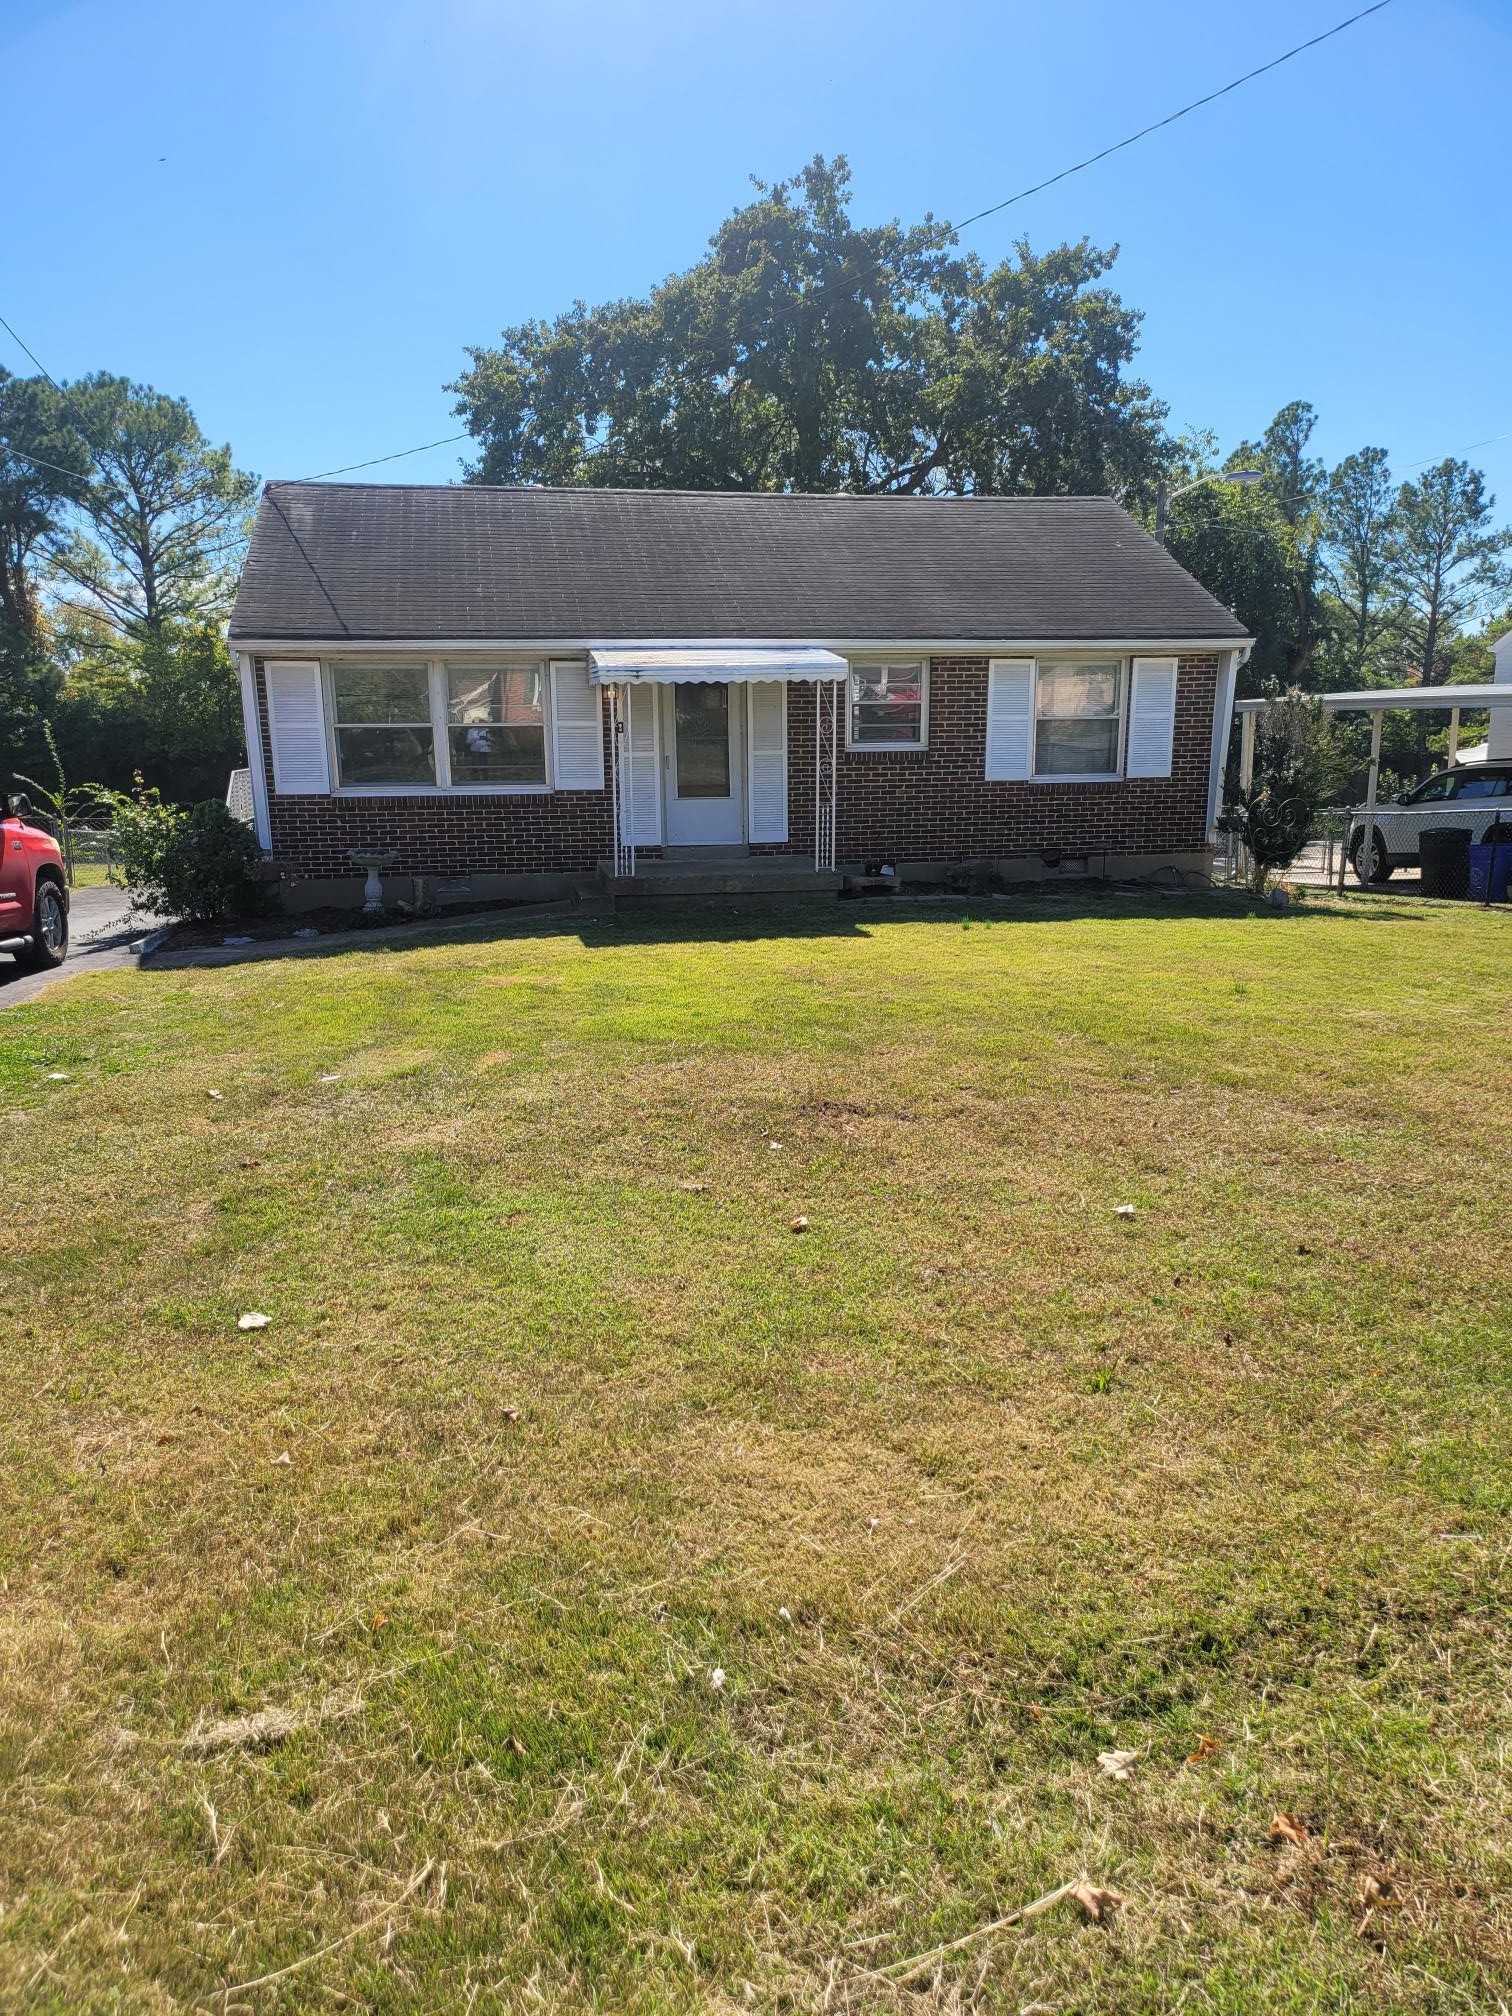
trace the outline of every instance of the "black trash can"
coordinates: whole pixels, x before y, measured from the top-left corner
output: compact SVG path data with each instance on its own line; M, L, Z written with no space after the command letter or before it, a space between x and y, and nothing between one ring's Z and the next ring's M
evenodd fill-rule
M1419 846L1422 895L1464 900L1469 895L1469 860L1470 834L1467 828L1426 829L1420 836Z

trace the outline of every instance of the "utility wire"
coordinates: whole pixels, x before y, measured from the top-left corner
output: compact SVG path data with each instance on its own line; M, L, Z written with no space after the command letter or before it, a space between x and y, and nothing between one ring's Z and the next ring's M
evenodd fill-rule
M423 452L427 450L468 438L468 429L452 436L404 450L385 455L299 479L286 479L293 482L311 483Z
M1179 120L1339 34L1390 4L1392 0L1375 0L1375 4L1361 10L1327 30L1289 49L1284 53L1081 161L1010 197L973 213L952 228L958 232L1080 172Z

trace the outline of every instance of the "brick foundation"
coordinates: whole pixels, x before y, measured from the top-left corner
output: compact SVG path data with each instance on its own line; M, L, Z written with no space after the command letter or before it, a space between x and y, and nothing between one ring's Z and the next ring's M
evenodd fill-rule
M988 660L978 657L935 657L931 662L928 750L838 752L836 857L840 861L945 862L984 857L1007 861L1045 854L1190 857L1205 848L1211 738L1218 658L1206 653L1179 659L1172 771L1170 778L1087 784L989 782L984 778ZM612 850L610 792L561 792L536 796L282 797L274 794L262 665L257 666L257 688L274 857L286 874L310 879L351 878L350 849L393 850L396 875L588 875ZM788 692L789 836L786 846L754 846L753 854L813 853L815 688L798 682ZM607 699L604 706L605 774L609 774Z

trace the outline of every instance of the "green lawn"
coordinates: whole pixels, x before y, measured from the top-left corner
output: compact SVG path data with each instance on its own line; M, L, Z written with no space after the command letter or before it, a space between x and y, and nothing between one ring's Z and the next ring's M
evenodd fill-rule
M567 925L195 972L97 975L0 1014L6 1297L0 1437L0 2006L8 2010L514 2010L1495 2011L1512 1995L1509 1552L1512 1535L1512 916L1378 896L1281 913L1118 899ZM1083 1873L1126 1901L1099 1925L1069 1901L908 1968ZM1127 1783L1098 1769L1102 1750L1138 1753Z

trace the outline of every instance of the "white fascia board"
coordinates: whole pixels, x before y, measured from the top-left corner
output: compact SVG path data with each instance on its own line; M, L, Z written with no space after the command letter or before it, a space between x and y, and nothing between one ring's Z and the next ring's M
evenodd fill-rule
M1473 685L1371 689L1349 692L1325 693L1314 695L1325 712L1448 711L1453 709L1474 710L1512 706L1512 686L1477 684ZM1268 698L1237 701L1235 711L1240 715L1260 713L1277 702Z
M297 658L382 654L392 656L445 656L470 654L580 656L594 649L717 649L818 647L844 655L1028 656L1092 650L1121 655L1186 655L1252 648L1253 638L1218 637L898 638L841 638L807 635L781 637L674 637L439 639L233 639L232 649L257 656Z

